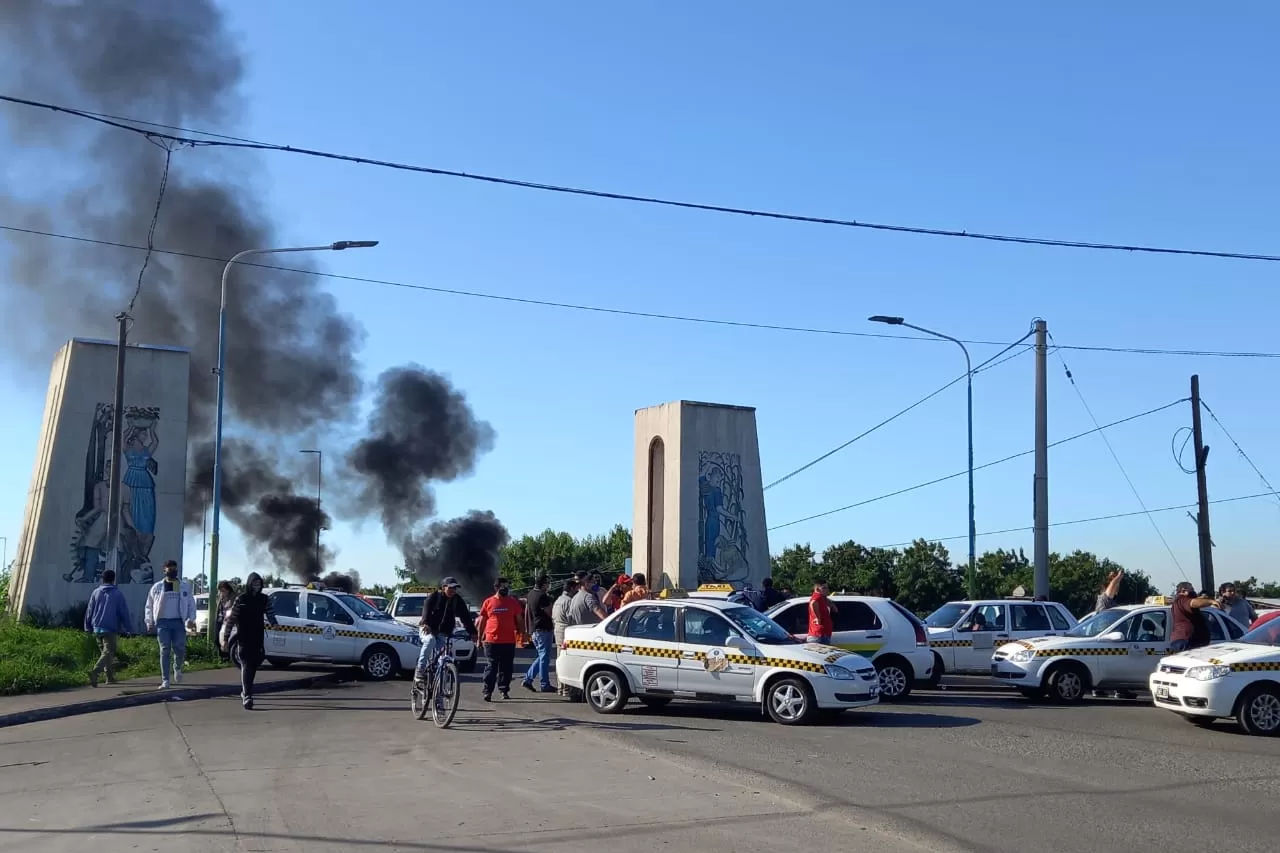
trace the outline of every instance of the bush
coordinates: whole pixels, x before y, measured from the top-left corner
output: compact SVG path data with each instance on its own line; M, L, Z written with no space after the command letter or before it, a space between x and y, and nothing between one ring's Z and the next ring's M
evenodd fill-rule
M0 621L0 696L26 694L88 685L87 674L99 657L98 645L93 636L81 631L65 628L43 628L6 619ZM117 658L117 676L120 680L158 675L160 670L157 640L152 636L120 637ZM217 668L222 664L203 636L188 637L186 671Z

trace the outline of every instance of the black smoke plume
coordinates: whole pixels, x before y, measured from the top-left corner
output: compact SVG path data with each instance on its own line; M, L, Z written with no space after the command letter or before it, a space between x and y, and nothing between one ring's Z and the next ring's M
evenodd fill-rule
M491 511L473 511L460 518L430 523L422 532L407 538L404 549L407 570L411 570L420 582L438 583L444 576L453 576L462 584L465 592L477 601L491 594L496 577L500 549L510 541L509 533Z
M353 569L346 572L330 572L318 580L323 586L354 594L358 594L361 588L361 578L358 572Z
M241 51L213 0L3 0L0 4L0 76L25 97L178 126L234 127L244 63ZM228 320L227 407L232 420L247 434L297 434L344 421L362 392L355 355L364 333L308 275L240 266L232 275ZM26 107L0 107L0 120L14 140L34 152L29 181L0 183L0 211L5 219L52 231L144 246L163 172L164 150L139 135ZM142 262L141 253L25 235L12 236L3 307L9 353L51 353L73 335L115 339L113 316L130 302ZM244 157L224 158L207 149L175 150L154 241L157 247L222 259L242 250L281 244ZM188 421L195 461L210 454L199 443L212 434L221 262L158 254L150 260L133 313L132 342L189 347L192 351ZM307 530L302 507L288 501L288 482L270 453L257 452L251 462L231 460L240 473L254 471L254 482L241 481L240 507L276 495L251 515L281 517L290 533L282 535L264 524L237 525L252 540L290 565L305 566ZM210 490L187 496L187 524L198 527ZM290 256L290 266L305 267L304 256Z

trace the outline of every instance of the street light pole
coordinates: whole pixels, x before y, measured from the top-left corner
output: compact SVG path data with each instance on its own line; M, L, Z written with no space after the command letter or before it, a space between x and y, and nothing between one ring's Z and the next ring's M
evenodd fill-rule
M320 516L322 492L323 452L318 449L298 451L304 454L314 454L317 458L317 515ZM318 516L316 534L316 550L317 572L318 574L322 567L321 550L321 524Z
M216 590L218 581L220 530L222 465L222 445L224 418L226 343L226 330L229 278L232 267L247 256L324 251L339 251L352 248L370 248L378 245L378 241L339 241L328 245L286 248L250 249L239 252L227 262L222 273L217 366L215 370L217 380L212 511L213 515L210 541L209 590ZM216 620L210 618L207 637L210 644L215 645L217 641Z
M976 568L976 531L975 508L974 472L973 410L972 383L973 372L970 355L964 344L958 339L941 333L905 322L904 318L877 315L869 318L869 321L905 327L954 343L962 349L966 362L967 404L968 484L968 539L969 553L967 579L968 593L971 599L977 597Z

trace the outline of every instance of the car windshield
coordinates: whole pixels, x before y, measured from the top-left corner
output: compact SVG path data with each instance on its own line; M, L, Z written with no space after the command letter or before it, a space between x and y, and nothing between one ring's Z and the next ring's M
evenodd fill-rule
M397 617L421 617L426 598L425 596L415 596L413 597L403 597L396 599L393 616Z
M337 594L337 598L360 618L369 620L390 619L386 615L359 597L351 594Z
M752 639L763 644L773 645L794 644L799 643L785 629L766 615L746 606L738 606L721 611L723 615Z
M1280 618L1269 620L1256 628L1246 633L1238 642L1257 645L1280 646Z
M925 626L936 628L952 628L968 610L969 604L954 602L943 605L928 616L925 621Z
M1077 638L1090 638L1099 636L1107 632L1122 619L1130 614L1130 611L1117 608L1112 608L1095 613L1066 632L1065 636Z

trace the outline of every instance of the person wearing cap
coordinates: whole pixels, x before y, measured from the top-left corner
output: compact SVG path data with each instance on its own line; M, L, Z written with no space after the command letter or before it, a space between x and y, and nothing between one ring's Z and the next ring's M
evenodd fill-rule
M630 588L633 580L626 574L621 574L617 578L615 583L611 586L602 602L608 612L613 613L622 606L622 602L625 595Z
M1210 645L1210 634L1206 616L1200 611L1206 607L1213 607L1216 603L1215 599L1208 595L1195 595L1195 587L1190 583L1185 581L1177 584L1174 601L1171 608L1172 626L1169 649L1170 653L1177 653L1191 649Z
M470 611L460 591L460 583L452 576L443 578L440 588L429 595L424 604L418 627L422 640L422 646L415 672L415 680L419 682L425 681L427 669L441 641L451 636L460 620L470 638L474 641L478 632Z

